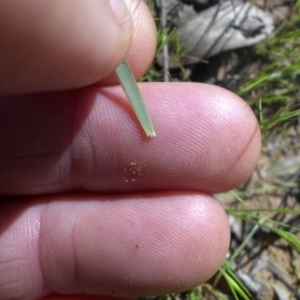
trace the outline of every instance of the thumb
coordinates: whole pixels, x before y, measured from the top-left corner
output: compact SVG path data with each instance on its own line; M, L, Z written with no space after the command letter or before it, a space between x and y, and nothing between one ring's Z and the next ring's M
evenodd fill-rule
M94 83L105 76L112 72L125 56L130 46L132 35L132 26L130 14L123 0L53 0L49 1L31 0L5 0L0 2L0 38L1 42L0 55L0 95L26 93L76 88Z

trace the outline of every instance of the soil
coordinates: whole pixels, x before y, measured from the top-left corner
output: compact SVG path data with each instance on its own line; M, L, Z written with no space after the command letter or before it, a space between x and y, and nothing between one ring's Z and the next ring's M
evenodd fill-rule
M300 130L297 119L294 124L284 130L284 134L279 130L275 131L264 143L262 153L256 170L247 183L240 187L236 192L244 192L242 198L247 204L246 209L258 209L262 208L273 209L279 208L300 210L300 191L299 187L300 175ZM300 299L300 253L294 250L283 240L269 230L259 229L233 264L236 274L252 293L254 299L262 300L275 299ZM251 47L246 47L224 52L209 58L202 58L200 63L185 66L184 75L179 68L170 70L173 78L177 76L179 80L187 79L191 81L202 82L219 85L236 92L240 89L248 75L258 72L263 65L267 62L269 58L257 56ZM179 19L185 17L184 13L185 9L191 15L196 14L219 2L207 0L164 0L173 7L167 11L168 26L176 19L177 24L187 22ZM263 9L273 13L275 28L279 26L289 15L294 4L284 0L257 0L255 4ZM229 219L232 235L232 240L229 255L233 253L244 240L253 227L249 222L245 222L230 215ZM298 237L300 240L300 215L272 213L262 214L273 220L282 221L298 229ZM215 196L227 208L245 209L245 205L237 201L227 194ZM228 287L223 281L216 288L226 294L230 294ZM160 11L159 3L153 0L148 2L155 3L158 15ZM176 298L187 299L187 293L182 293ZM205 295L205 284L197 288ZM207 292L206 299L217 299Z

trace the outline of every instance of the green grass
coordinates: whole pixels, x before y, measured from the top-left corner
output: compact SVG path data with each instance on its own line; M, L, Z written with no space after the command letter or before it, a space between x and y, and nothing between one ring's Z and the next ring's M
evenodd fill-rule
M242 89L238 93L247 100L257 113L262 133L263 141L266 142L271 135L276 136L282 146L278 148L279 156L286 146L285 140L286 132L291 126L298 125L298 120L300 112L299 106L300 94L300 28L298 28L300 23L300 1L298 1L295 6L292 13L292 17L281 25L270 39L264 43L257 46L256 51L257 54L267 58L268 61L259 73L250 77ZM235 251L224 263L219 273L226 278L234 299L249 299L249 294L244 294L240 292L239 281L231 277L229 281L226 277L231 276L231 272L226 271L228 266L241 255L245 247L254 234L259 230L267 230L285 241L289 245L295 256L299 259L300 247L300 241L299 236L300 228L285 223L269 216L274 216L275 214L300 216L300 209L269 208L249 209L246 205L244 209L226 209L227 214L235 217L246 223L251 223L253 227L243 242ZM243 197L252 199L257 195L266 195L292 188L299 188L298 182L281 182L274 185L270 185L255 189L247 189L234 194L237 201L243 200ZM294 274L299 274L296 263L294 265ZM295 145L293 150L296 152L299 148L299 145ZM298 276L298 285L294 288L299 290L300 281ZM250 295L250 300L254 297Z
M242 87L237 93L247 101L257 115L262 133L263 145L267 144L269 137L275 138L279 143L272 164L280 161L287 147L288 130L294 126L299 126L300 104L300 0L297 0L295 4L290 18L280 25L267 41L255 47L256 54L262 57L264 61L263 67L258 73L250 76ZM251 208L248 203L258 197L267 197L275 194L280 196L290 190L299 188L299 183L294 181L277 181L276 184L272 182L262 182L256 187L246 185L240 189L216 197L220 199L232 199L232 208L226 208L226 213L240 221L252 227L241 244L230 250L231 254L223 264L213 280L187 292L187 300L198 300L207 299L208 294L216 299L251 299L255 298L240 280L236 273L235 267L244 254L249 243L258 232L268 232L280 240L284 241L292 254L293 260L290 271L296 275L295 291L300 291L300 273L299 266L296 262L300 259L300 227L285 223L286 216L300 217L299 205L295 209L283 207L269 207ZM172 42L175 46L172 52L173 59L179 59L186 54L179 42L178 36L171 30L164 32L159 32L158 39L158 55L165 43ZM161 79L161 73L154 65L142 79L150 81L156 81ZM289 144L289 151L296 154L300 151L299 144ZM218 284L222 280L227 283L228 291L220 290ZM166 295L158 298L162 300L174 300L176 295ZM296 167L296 165L286 167Z
M292 17L281 25L270 39L264 43L257 46L256 51L257 54L267 58L268 61L259 73L250 77L238 94L245 98L257 113L262 133L263 141L266 142L271 135L276 136L282 146L278 148L279 156L286 146L285 138L286 132L291 126L298 125L300 111L299 107L300 91L300 1L298 1L295 6L292 13ZM300 216L300 209L268 208L250 209L245 205L245 209L226 209L227 214L235 217L241 220L245 223L252 224L252 229L239 247L235 251L224 263L220 270L220 274L224 276L231 291L234 299L254 299L245 290L241 291L240 281L233 277L231 271L228 267L240 256L247 244L258 230L267 230L275 235L279 238L285 240L297 259L299 259L300 247L300 228L288 224L271 217L276 214ZM291 188L299 188L298 182L283 182L275 184L269 185L256 189L248 189L233 194L238 201L248 202L244 199L250 199L258 195L269 195L278 191L285 191ZM294 264L294 274L298 275L298 280L296 290L300 289L299 271L296 264ZM295 154L299 149L299 145L294 145ZM216 299L224 299L221 297L216 297Z
M264 140L279 129L282 130L282 126L290 126L291 122L295 122L299 116L300 112L299 106L300 94L300 26L300 1L297 1L292 12L291 18L285 21L274 33L272 37L266 42L261 44L256 47L256 53L261 56L267 58L268 61L259 73L252 76L238 93L238 94L247 99L248 103L253 106L257 106L259 110L260 120L260 124Z

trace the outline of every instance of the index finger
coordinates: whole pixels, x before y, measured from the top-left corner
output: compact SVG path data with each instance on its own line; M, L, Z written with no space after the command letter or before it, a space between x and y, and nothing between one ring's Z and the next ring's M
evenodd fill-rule
M153 139L146 139L121 88L113 87L100 89L96 87L69 92L3 100L0 112L1 125L0 136L4 142L0 147L0 168L2 175L0 179L0 194L32 194L60 192L80 189L95 192L118 192L183 189L197 190L213 193L223 192L240 184L250 176L256 164L260 151L260 132L256 118L247 104L233 93L217 87L201 84L171 84L150 83L140 85L158 136Z

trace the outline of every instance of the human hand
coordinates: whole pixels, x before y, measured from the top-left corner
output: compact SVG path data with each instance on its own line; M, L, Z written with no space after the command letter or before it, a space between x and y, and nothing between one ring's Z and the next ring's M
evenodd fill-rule
M114 75L109 75L127 55L136 76L143 74L149 65L154 54L156 37L153 21L144 3L137 0L131 3L131 16L116 22L109 9L108 1L84 0L44 1L5 0L0 3L0 36L2 43L0 51L0 121L0 192L2 196L0 215L0 300L17 299L24 300L43 299L93 299L91 295L131 297L162 294L184 290L204 282L216 272L228 252L229 230L225 213L212 194L229 190L246 180L254 169L260 150L260 136L258 124L249 107L237 96L221 88L202 84L180 83L143 83L140 87L154 124L157 136L153 139L146 139L120 86L114 86L117 82Z

